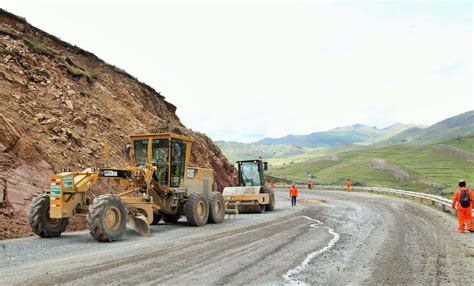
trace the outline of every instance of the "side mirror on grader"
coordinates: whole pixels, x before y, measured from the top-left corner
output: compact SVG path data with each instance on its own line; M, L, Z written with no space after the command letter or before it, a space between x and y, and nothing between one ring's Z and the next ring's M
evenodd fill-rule
M98 241L114 241L120 238L128 227L144 235L149 235L149 224L158 224L162 219L168 223L176 223L181 216L186 216L189 225L201 226L209 222L218 223L223 221L225 213L224 199L221 193L213 191L214 173L212 169L188 166L193 140L184 136L166 133L167 134L150 134L130 136L130 142L124 152L131 162L129 166L88 168L80 172L64 172L51 176L49 189L34 199L29 208L29 223L34 233L42 237L56 237L66 230L69 219L77 214L86 216L91 235ZM91 201L89 192L92 186L102 187L106 185L110 186L111 181L116 181L122 189L121 193L111 192L95 198ZM101 180L108 184L98 184Z
M124 154L125 158L130 159L130 154L131 146L128 142L125 146L124 150Z

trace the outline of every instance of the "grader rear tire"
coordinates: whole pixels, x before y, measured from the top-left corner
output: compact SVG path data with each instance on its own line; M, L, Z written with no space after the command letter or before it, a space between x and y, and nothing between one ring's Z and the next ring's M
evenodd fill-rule
M192 193L189 197L184 207L184 212L187 219L188 223L193 226L200 226L205 225L208 219L209 215L209 205L207 199L205 195L201 193Z
M28 210L28 220L31 228L34 233L44 238L59 237L61 233L65 231L68 224L68 218L54 219L50 218L49 214L50 206L50 198L47 193L43 193L33 199L31 204Z
M178 219L179 221L180 215L176 214L173 215L165 214L163 216L163 221L167 223L177 223Z
M119 197L111 195L103 195L95 199L89 207L89 212L87 215L87 219L89 227L90 233L95 239L101 242L108 242L115 241L121 237L125 231L128 218L128 212L126 207Z
M213 223L220 223L224 220L225 214L225 205L224 198L222 194L218 192L209 192L208 195L209 213L208 222Z

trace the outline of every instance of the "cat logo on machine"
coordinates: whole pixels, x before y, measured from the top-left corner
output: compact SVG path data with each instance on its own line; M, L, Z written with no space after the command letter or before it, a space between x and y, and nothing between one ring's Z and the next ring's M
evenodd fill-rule
M193 178L195 177L196 169L192 168L188 168L187 171L187 177L189 178Z

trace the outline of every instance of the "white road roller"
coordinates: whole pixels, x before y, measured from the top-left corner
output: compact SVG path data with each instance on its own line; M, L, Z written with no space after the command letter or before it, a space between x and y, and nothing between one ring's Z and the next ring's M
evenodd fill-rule
M258 212L262 213L266 211L273 211L275 208L275 197L274 192L271 188L267 186L264 174L264 170L268 170L268 163L258 159L254 160L237 161L238 169L238 176L239 186L235 187L226 187L223 191L224 199L228 210L237 209L237 212Z

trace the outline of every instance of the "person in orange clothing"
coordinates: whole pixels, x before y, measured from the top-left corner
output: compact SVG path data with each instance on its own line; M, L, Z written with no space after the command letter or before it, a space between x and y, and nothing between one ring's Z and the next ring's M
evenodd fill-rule
M351 190L351 180L349 179L347 179L347 184L346 182L347 190L349 193Z
M472 211L474 199L474 192L469 189L466 185L466 182L462 179L458 184L459 187L457 191L454 192L452 206L453 210L457 207L458 218L459 232L463 233L465 230L465 226L467 223L467 228L470 232L474 232L474 225L472 222L473 218L472 217Z
M289 191L289 195L291 198L292 207L295 206L296 206L296 200L298 195L298 191L294 184L293 184Z

